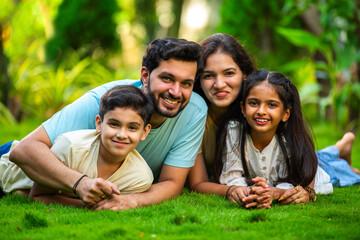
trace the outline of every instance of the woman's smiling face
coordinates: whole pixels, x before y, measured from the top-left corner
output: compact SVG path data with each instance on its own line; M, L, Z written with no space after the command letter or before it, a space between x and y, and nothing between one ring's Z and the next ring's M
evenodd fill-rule
M200 79L201 86L204 93L206 97L209 101L212 107L224 108L228 107L235 101L238 96L240 92L241 84L243 78L243 74L239 67L235 62L232 57L228 54L223 52L217 52L212 54L207 58L205 66L204 71Z

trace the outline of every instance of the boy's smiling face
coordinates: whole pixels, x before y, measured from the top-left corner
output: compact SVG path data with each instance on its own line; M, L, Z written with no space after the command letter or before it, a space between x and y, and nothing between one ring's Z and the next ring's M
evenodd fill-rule
M144 122L138 113L130 108L122 108L118 107L113 110L107 112L104 116L103 121L101 121L100 116L96 116L96 131L101 133L100 137L101 141L100 153L107 159L118 163L122 162L131 151L136 148L140 140L144 140L149 132L151 127L149 124L144 127Z

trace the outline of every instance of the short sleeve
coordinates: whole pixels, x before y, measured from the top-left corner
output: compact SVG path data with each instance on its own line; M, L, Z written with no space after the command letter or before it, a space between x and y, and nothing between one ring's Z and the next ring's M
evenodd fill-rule
M119 80L104 84L86 93L81 97L58 112L49 119L42 124L50 139L53 144L54 140L60 135L67 132L84 129L95 129L95 118L99 111L100 100L104 93L109 89L115 86L120 85L134 85L140 87L136 85L141 81L127 80Z

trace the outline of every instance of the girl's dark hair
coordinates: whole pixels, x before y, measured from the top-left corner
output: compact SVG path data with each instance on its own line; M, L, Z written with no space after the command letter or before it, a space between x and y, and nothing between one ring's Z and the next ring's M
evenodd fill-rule
M273 86L284 106L284 110L289 109L291 110L289 119L285 122L280 122L277 128L276 132L280 146L284 155L288 174L286 178L278 179L279 182L289 182L295 185L300 185L304 187L308 186L314 178L317 170L318 162L315 152L314 144L311 137L310 132L303 118L300 99L298 91L289 78L278 72L269 72L266 70L261 70L249 75L242 83L241 94L241 102L245 102L250 90L255 86L264 81L268 81ZM239 144L241 155L241 159L244 170L245 176L249 185L251 181L248 168L245 157L245 144L246 134L249 133L251 128L242 114L238 116L241 127L239 127ZM225 147L226 131L222 131L221 138L221 146L218 150L216 157L216 161L222 163L222 159ZM216 170L216 178L218 182L221 173L222 167Z
M102 97L100 102L99 115L102 122L105 114L110 111L118 107L123 108L131 109L137 112L139 116L143 119L144 123L144 127L149 123L154 107L153 103L150 97L143 94L141 90L134 86L130 85L120 85L112 88L107 91Z

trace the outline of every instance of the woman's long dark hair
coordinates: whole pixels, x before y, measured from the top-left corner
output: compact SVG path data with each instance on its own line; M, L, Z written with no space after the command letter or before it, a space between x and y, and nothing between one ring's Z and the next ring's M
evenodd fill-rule
M298 91L289 78L278 72L269 72L266 70L260 70L248 76L246 80L242 82L241 94L241 101L245 103L250 90L255 86L264 81L268 81L273 86L284 106L284 110L289 109L291 110L289 119L285 122L280 122L276 131L279 143L285 158L288 175L285 179L278 179L278 181L284 181L292 183L294 185L300 185L304 187L308 186L314 178L317 170L318 162L315 152L314 144L311 137L310 132L306 125L302 115L301 104ZM246 134L249 133L251 128L241 113L237 118L240 123L239 132L239 144L241 154L241 158L246 180L250 186L251 181L248 168L245 157L245 142ZM216 156L216 162L222 163L222 159L225 147L225 141L227 132L225 127L221 134L220 140L221 144ZM218 182L222 168L217 170L215 178Z

